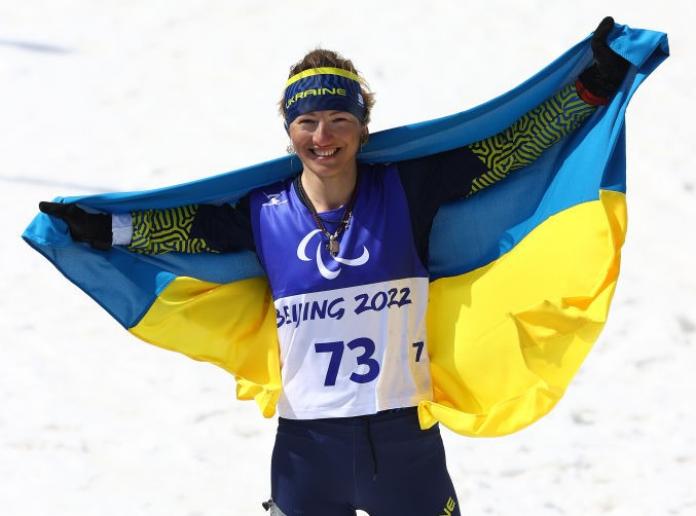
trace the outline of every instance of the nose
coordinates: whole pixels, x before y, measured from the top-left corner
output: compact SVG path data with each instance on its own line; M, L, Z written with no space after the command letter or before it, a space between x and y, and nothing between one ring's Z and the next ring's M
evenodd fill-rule
M322 146L331 143L333 136L330 126L326 121L320 120L317 125L313 134L313 140L315 145Z

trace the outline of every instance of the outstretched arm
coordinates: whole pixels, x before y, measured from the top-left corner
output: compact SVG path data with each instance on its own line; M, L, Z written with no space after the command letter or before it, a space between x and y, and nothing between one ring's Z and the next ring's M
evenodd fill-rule
M608 99L617 91L627 72L630 63L609 49L606 39L614 24L612 17L606 17L598 26L591 41L595 62L583 72L575 83L566 86L549 99L525 115L504 131L487 139L456 149L420 158L399 162L398 169L411 214L412 228L419 254L426 264L429 236L433 218L442 204L471 195L501 180L514 171L536 160L542 153L578 127L602 104L607 103Z
M220 206L204 205L192 205L164 210L152 210L131 212L133 233L128 249L135 252L150 254L160 254L169 252L197 253L202 252L225 252L245 249L254 250L251 226L249 219L247 198L243 198L235 207L225 204Z
M605 17L600 23L594 33L591 42L594 58L593 64L585 70L575 82L566 86L549 99L519 119L510 127L498 134L470 145L469 149L475 154L484 165L486 171L472 178L470 188L466 194L471 195L504 178L510 173L533 162L546 150L579 127L595 110L599 105L606 104L619 87L627 72L630 63L610 49L606 40L614 25L612 17Z
M246 249L254 250L253 238L248 211L248 201L244 197L235 207L225 204L220 206L204 205L191 205L168 209L135 211L125 215L89 214L74 204L66 204L42 202L39 207L41 211L64 220L68 225L72 238L77 241L86 242L96 249L107 250L113 245L124 245L131 251L143 254L161 254L169 252L195 253L206 252L226 252Z
M605 40L615 24L611 17L605 17L595 31L591 43L595 60L593 64L583 71L575 82L567 85L550 98L523 116L502 132L464 147L399 163L400 173L407 195L419 204L426 203L429 213L431 204L435 209L444 203L473 194L507 177L510 173L531 163L538 158L548 149L580 126L600 105L605 104L620 86L628 70L629 62L611 50Z

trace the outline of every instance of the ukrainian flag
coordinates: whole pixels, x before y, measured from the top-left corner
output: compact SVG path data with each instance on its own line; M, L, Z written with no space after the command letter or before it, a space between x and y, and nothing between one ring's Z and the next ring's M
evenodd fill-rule
M528 166L475 196L441 208L432 228L430 248L429 346L435 400L419 404L419 418L424 429L439 421L460 434L476 436L503 435L525 427L547 413L561 397L603 327L619 273L620 253L626 230L624 112L639 84L669 55L666 34L616 25L608 40L611 48L633 64L620 91L583 125ZM239 399L255 399L264 416L272 417L281 387L275 313L267 281L253 253L140 255L118 247L104 253L71 240L66 224L39 213L22 237L133 334L149 343L218 365L236 376ZM419 157L460 147L496 134L576 78L593 59L588 37L517 88L476 108L447 117L377 133L359 157L363 162L384 163ZM58 199L63 202L78 202L83 208L115 213L205 203L234 202L251 189L298 174L299 161L286 157L206 179L159 190Z

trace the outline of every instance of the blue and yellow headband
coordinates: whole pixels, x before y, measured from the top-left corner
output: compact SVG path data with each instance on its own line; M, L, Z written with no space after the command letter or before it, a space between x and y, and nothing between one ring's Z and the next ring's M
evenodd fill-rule
M361 92L362 79L356 74L342 69L330 67L321 67L303 71L289 78L287 82L284 97L284 103L286 112L285 119L286 129L294 119L303 114L314 111L330 110L345 111L351 113L362 122L365 118L366 110L365 102Z

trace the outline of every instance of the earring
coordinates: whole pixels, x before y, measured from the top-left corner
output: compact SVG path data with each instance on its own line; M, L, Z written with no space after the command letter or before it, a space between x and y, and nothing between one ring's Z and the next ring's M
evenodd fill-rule
M291 155L294 154L295 154L295 149L292 143L289 143L286 148L286 152Z

